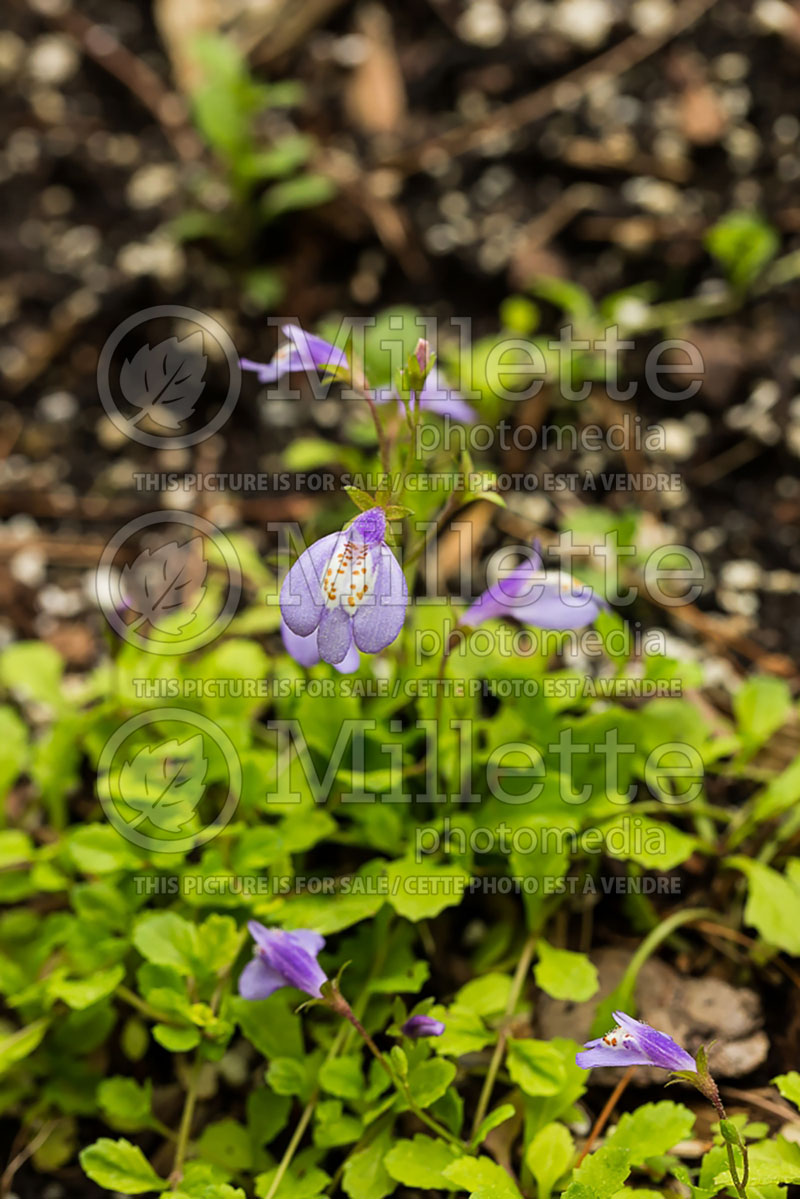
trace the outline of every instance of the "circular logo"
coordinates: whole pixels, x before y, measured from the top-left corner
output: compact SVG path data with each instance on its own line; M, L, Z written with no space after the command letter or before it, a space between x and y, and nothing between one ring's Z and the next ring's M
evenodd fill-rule
M239 358L231 337L219 322L205 313L180 305L158 305L137 312L118 325L105 342L98 360L97 383L101 403L116 428L127 437L151 448L186 448L200 443L215 433L229 417L238 399L241 381ZM191 430L191 422L208 382L210 393L216 390L207 379L210 350L213 355L213 342L217 345L227 365L227 390L218 408L202 427Z
M186 709L164 708L144 712L126 721L108 740L102 750L98 765L97 794L108 821L126 840L146 850L162 853L184 853L207 843L226 827L234 815L242 791L242 768L234 746L227 734L207 717Z
M233 619L241 595L242 575L239 559L229 538L208 520L196 514L177 511L157 511L132 519L112 537L103 550L95 577L96 599L117 636L145 651L161 655L187 654L215 640ZM142 531L159 525L165 528L165 536L127 556L121 568L115 561L122 548ZM172 526L188 526L188 532L177 537L168 532Z

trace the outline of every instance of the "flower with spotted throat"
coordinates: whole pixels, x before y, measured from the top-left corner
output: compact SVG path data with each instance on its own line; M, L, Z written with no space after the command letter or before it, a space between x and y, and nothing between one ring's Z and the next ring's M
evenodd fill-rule
M605 1066L619 1066L648 1065L676 1072L697 1073L697 1064L694 1058L667 1035L620 1011L615 1011L613 1015L618 1024L612 1031L599 1038L586 1043L583 1050L576 1055L576 1065L586 1069Z
M361 513L347 530L330 534L320 539L302 553L285 578L280 595L281 615L290 632L305 639L316 633L316 650L321 659L335 666L343 663L354 646L363 653L377 653L396 639L403 625L408 601L408 589L401 567L386 543L386 518L383 509L376 507Z

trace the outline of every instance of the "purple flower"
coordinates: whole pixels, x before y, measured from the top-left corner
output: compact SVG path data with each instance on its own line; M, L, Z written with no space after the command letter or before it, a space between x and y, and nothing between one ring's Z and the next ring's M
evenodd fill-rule
M285 620L281 619L280 631L285 648L300 666L309 667L318 664L321 660L317 647L317 634L313 633L306 637L299 636L291 631ZM360 654L353 643L341 662L333 664L341 674L349 674L358 670L360 663Z
M292 372L321 372L324 376L330 373L325 367L333 369L348 365L346 354L331 343L294 325L288 324L280 327L287 340L278 350L270 362L265 364L257 363L244 358L239 361L243 370L257 372L260 383L272 383Z
M280 595L281 614L290 632L302 638L316 637L316 651L321 659L334 665L343 664L354 644L363 653L376 653L394 641L402 628L408 600L407 586L401 567L385 542L386 520L383 510L377 507L360 514L346 531L330 534L320 539L302 553L285 578Z
M521 622L543 629L557 630L578 629L590 624L607 604L595 595L592 588L561 572L547 572L543 570L540 556L534 548L526 560L489 587L460 617L459 624L474 627L487 620L510 616Z
M239 993L244 999L255 1000L267 998L275 991L286 986L292 986L316 998L321 998L321 986L329 980L317 961L317 956L324 945L324 937L310 930L286 931L274 928L270 929L255 921L249 921L248 929L255 942L255 956L242 972L239 981Z
M419 408L469 425L477 420L476 412L446 381L438 366L434 365L428 373L420 395ZM397 391L388 386L375 391L375 399L380 404L398 400ZM421 370L425 369L421 363L427 359L420 357L418 346L417 357ZM413 403L414 397L413 391L410 397Z
M411 1016L402 1026L401 1031L406 1037L414 1039L431 1036L439 1036L444 1033L446 1027L444 1023L426 1015Z
M576 1055L576 1065L586 1069L605 1066L647 1065L674 1071L697 1072L697 1064L690 1054L676 1043L665 1033L658 1031L620 1011L615 1011L613 1015L618 1024L611 1032L586 1044L583 1050Z
M466 424L476 423L477 415L474 409L448 384L436 365L434 365L427 376L420 398L419 406L421 410L428 410L440 416L446 416Z

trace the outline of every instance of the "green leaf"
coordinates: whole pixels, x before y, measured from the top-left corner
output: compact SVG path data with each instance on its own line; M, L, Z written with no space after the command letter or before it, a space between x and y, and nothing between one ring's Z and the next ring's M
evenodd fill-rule
M490 1132L504 1123L515 1115L516 1110L512 1104L503 1104L488 1114L479 1125L474 1136L471 1141L471 1146L479 1146L483 1143Z
M227 1118L208 1125L204 1128L197 1143L198 1152L202 1157L232 1173L250 1170L253 1164L253 1154L251 1138L247 1130L235 1120Z
M535 980L538 987L555 999L585 1002L597 992L599 985L596 968L586 955L550 946L547 942L539 940L537 948L538 961L534 969Z
M769 676L756 676L747 680L733 695L733 706L739 730L744 740L751 745L756 746L763 744L785 723L792 711L792 698L790 689L785 680Z
M435 1039L434 1049L437 1054L459 1057L468 1053L477 1052L495 1040L495 1035L487 1029L481 1018L469 1008L459 1004L453 1004L449 1008L435 1007L428 1014L444 1022L446 1026L445 1033Z
M67 848L70 857L79 870L88 875L107 874L122 870L135 869L141 864L141 859L130 844L114 828L101 824L91 824L73 828L69 833Z
M149 1126L151 1122L151 1108L152 1084L148 1079L143 1087L133 1079L121 1076L117 1076L101 1081L97 1093L97 1102L106 1119L115 1127L119 1127L123 1131L135 1131Z
M680 1142L690 1137L694 1124L694 1114L682 1104L667 1101L642 1105L633 1112L623 1114L613 1134L607 1140L605 1144L628 1150L630 1166L642 1166L648 1158L662 1156Z
M375 499L369 493L358 487L348 485L343 488L348 496L360 511L367 511L375 506Z
M57 710L64 705L62 690L63 661L57 650L45 642L37 641L20 641L7 646L0 654L0 684L17 696L24 702L40 703Z
M272 1090L281 1095L295 1095L305 1102L307 1102L313 1090L316 1079L316 1068L314 1058L310 1057L302 1059L282 1057L273 1059L269 1064L267 1072L267 1082Z
M312 1199L324 1192L330 1183L330 1176L315 1165L312 1159L298 1155L292 1166L286 1173L275 1194L275 1199ZM255 1191L259 1199L272 1193L272 1183L278 1166L257 1176L255 1180Z
M559 277L541 275L536 277L529 287L533 294L564 310L564 312L580 320L585 320L593 316L595 308L591 295L583 288L578 285Z
M748 879L748 894L744 914L744 922L755 927L764 941L794 955L800 955L800 923L797 919L797 912L800 905L800 887L795 882L762 863L745 857L727 858L727 865L742 871Z
M755 281L777 252L780 242L777 232L759 214L742 211L734 211L723 216L706 234L705 243L708 250L722 265L729 280L736 289L745 290Z
M90 978L75 980L56 980L50 991L53 997L61 1000L74 1010L83 1010L95 1004L113 993L125 977L125 966L119 965L104 971L100 971Z
M401 1139L396 1141L384 1158L384 1165L391 1178L408 1187L435 1190L458 1189L458 1184L445 1177L443 1171L462 1156L457 1149L444 1141L417 1133L411 1140Z
M151 1192L162 1192L168 1184L156 1174L138 1147L123 1139L102 1138L82 1151L79 1156L80 1163L87 1176L101 1187L127 1195Z
M389 863L386 868L389 887L389 902L398 914L414 922L435 917L443 910L460 902L470 877L462 867L455 865L439 865L428 859L418 862L410 857Z
M800 1073L796 1071L791 1071L785 1074L777 1076L772 1079L773 1084L777 1086L782 1096L800 1108Z
M26 726L17 713L10 705L1 705L0 710L0 743L3 747L3 753L0 759L0 799L4 799L9 789L24 769L28 758L28 735Z
M29 1056L39 1046L49 1026L49 1022L46 1018L42 1018L0 1039L0 1074L4 1073L13 1065Z
M463 1156L442 1170L444 1176L458 1187L471 1193L479 1193L482 1199L521 1199L520 1192L507 1172L498 1164L485 1156L477 1157Z
M509 976L498 973L490 973L472 980L460 989L457 995L457 1003L484 1017L500 1015L505 1011L509 998L512 984Z
M412 1068L408 1078L408 1085L413 1099L419 1107L425 1109L437 1101L446 1091L456 1074L456 1065L441 1058L432 1058Z
M261 199L261 211L266 220L271 220L286 212L319 206L331 200L336 193L336 187L330 179L320 174L307 173L296 178L279 183L270 188Z
M191 975L195 972L200 954L196 927L173 912L156 912L142 916L135 925L132 939L135 946L145 959L156 964L171 967L183 975Z
M766 1141L750 1146L748 1152L750 1167L750 1178L748 1189L758 1187L800 1183L800 1146L787 1140L783 1136L778 1136L772 1141ZM719 1186L731 1186L731 1177L729 1170L725 1170L713 1180Z
M565 1072L561 1056L558 1051L547 1042L533 1039L508 1039L507 1064L511 1078L529 1096L556 1095L565 1082Z
M250 1001L237 996L231 1001L231 1013L238 1022L243 1034L256 1050L266 1058L285 1057L303 1057L303 1043L300 1019L292 1009L294 1005L286 991L280 990L264 1000Z
M629 1149L611 1146L604 1146L587 1158L575 1172L573 1180L565 1193L564 1199L611 1199L622 1186L630 1172Z
M351 1199L383 1199L395 1190L395 1182L388 1173L384 1165L384 1159L391 1144L391 1129L386 1127L368 1145L350 1155L343 1166L342 1188Z
M152 1031L153 1038L161 1045L171 1052L187 1052L197 1047L202 1039L198 1029L189 1027L185 1028L160 1023L153 1026Z
M243 278L243 286L244 294L250 302L262 312L274 310L284 297L286 290L284 281L280 273L272 268L262 267L247 271Z
M323 1089L329 1093L343 1099L359 1099L364 1093L364 1082L360 1059L356 1054L334 1058L323 1065L319 1073L319 1082Z
M525 1163L536 1181L538 1192L538 1199L548 1199L555 1184L569 1168L574 1158L574 1143L571 1135L566 1127L559 1123L550 1123L540 1129L525 1151Z

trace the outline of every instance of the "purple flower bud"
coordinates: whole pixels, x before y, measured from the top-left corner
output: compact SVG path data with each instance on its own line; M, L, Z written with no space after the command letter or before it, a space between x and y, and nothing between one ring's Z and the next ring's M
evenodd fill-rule
M386 521L383 509L376 507L360 514L348 530L323 537L302 553L285 578L280 595L281 615L290 632L301 638L309 638L315 633L318 658L335 665L344 665L354 646L363 653L377 653L396 639L403 625L408 599L408 588L401 568L385 541Z
M696 1060L665 1033L654 1029L620 1011L615 1011L613 1015L618 1024L611 1032L586 1044L583 1050L576 1055L576 1065L586 1069L605 1066L647 1065L674 1071L697 1072Z
M560 572L552 573L543 570L540 555L533 549L524 563L513 569L486 590L460 617L459 624L474 627L489 619L510 617L538 628L556 630L579 629L591 623L607 604L593 593L592 588Z
M446 1027L444 1023L426 1015L415 1015L406 1020L401 1029L402 1033L408 1038L415 1039L431 1036L439 1036L444 1033Z
M321 372L323 376L329 373L324 367L336 368L349 365L344 351L321 338L304 330L296 325L287 324L281 327L281 331L288 340L279 348L269 364L257 363L244 358L239 361L243 370L257 372L260 383L272 383L286 375L295 372Z
M280 929L269 929L255 920L248 923L248 929L255 942L255 956L242 972L239 981L239 993L244 999L255 1000L268 998L275 990L291 985L315 998L321 998L321 986L329 980L317 961L317 956L324 945L324 937L310 930L285 931Z
M421 372L424 377L430 362L430 344L426 339L420 338L415 349L415 355Z

